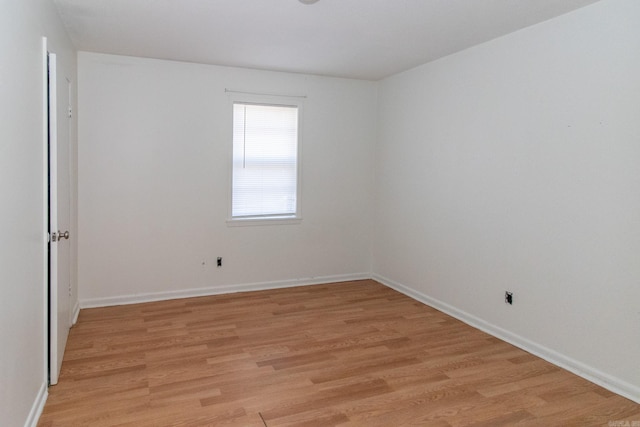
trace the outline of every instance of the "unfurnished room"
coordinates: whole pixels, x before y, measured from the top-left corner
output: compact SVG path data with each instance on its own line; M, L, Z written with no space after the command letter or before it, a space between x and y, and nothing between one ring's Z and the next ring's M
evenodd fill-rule
M640 0L0 0L0 216L5 227L0 244L0 425L9 427L106 426L384 426L640 426Z

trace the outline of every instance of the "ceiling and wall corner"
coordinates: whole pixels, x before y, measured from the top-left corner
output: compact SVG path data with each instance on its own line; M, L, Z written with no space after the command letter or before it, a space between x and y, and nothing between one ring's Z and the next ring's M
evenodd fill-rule
M322 0L309 6L294 0L220 0L214 1L192 0L54 0L71 38L78 50L84 51L208 64L372 80L377 80L585 6L598 0L434 0L424 1L402 0Z

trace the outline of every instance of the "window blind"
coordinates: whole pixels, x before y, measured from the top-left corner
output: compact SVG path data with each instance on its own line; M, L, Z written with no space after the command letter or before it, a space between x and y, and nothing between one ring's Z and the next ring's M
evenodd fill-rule
M244 103L233 103L233 159L232 190L232 218L293 217L297 215L298 137L298 106L267 105Z

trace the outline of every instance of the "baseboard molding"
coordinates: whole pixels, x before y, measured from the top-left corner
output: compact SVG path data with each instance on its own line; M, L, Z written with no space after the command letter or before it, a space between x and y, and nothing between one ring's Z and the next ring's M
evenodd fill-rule
M233 293L255 291L301 286L322 284L358 280L362 280L371 278L371 273L357 273L353 274L326 276L298 279L231 285L216 287L197 288L174 291L167 291L110 297L81 299L79 302L79 308L90 308L132 304L166 300Z
M577 375L591 382L640 404L640 388L621 379L610 375L574 359L492 324L443 302L428 296L380 275L372 274L373 279L412 298L449 315L463 322L524 350Z
M48 388L46 382L43 382L40 388L32 406L27 419L24 424L24 427L36 427L45 405L47 399L48 393Z
M78 300L76 300L73 310L72 317L72 325L75 325L77 322L80 311L80 301Z

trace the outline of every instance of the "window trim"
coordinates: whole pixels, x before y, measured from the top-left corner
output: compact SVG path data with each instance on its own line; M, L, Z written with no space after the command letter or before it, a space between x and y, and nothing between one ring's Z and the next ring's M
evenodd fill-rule
M289 224L300 224L302 220L302 154L304 102L302 97L251 94L242 92L229 92L229 100L230 124L228 134L230 149L228 163L229 172L227 210L227 218L226 222L228 226L284 225ZM296 164L297 168L296 179L296 213L292 215L275 215L232 217L233 202L233 111L235 103L272 106L296 107L298 112Z

